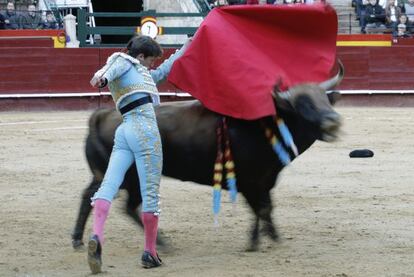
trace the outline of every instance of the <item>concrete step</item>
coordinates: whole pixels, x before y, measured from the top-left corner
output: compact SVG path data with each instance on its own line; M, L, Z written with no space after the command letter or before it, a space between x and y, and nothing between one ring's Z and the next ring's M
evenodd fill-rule
M359 34L360 32L359 22L355 19L356 17L354 8L352 6L352 0L328 0L327 2L332 5L335 9L337 13L338 17L338 33L345 34L346 34L350 33L349 29L351 28L351 34Z

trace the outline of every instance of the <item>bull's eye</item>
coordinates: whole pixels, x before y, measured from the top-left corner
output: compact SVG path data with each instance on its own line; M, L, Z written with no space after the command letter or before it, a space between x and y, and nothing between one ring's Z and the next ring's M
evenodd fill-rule
M319 117L318 116L317 110L315 105L312 100L308 95L301 95L296 98L294 107L297 112L305 119L312 122L317 122Z

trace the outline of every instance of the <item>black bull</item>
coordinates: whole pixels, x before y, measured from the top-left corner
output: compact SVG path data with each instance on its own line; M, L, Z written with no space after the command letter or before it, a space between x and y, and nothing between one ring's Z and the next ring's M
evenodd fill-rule
M169 102L156 108L156 112L163 145L163 175L186 181L190 181L205 185L213 185L213 169L216 156L216 127L220 115L205 108L197 101ZM228 118L227 122L237 181L237 189L245 198L255 214L255 219L251 234L250 249L256 249L259 241L259 227L261 222L264 233L277 241L278 235L271 218L272 206L270 191L275 185L278 175L284 166L277 157L264 133L262 120L244 120ZM299 153L302 153L312 145L315 140L331 141L335 139L340 125L340 117L332 108L331 104L335 102L337 93L326 94L326 90L332 88L342 80L344 68L340 64L340 71L335 77L320 84L308 84L295 86L287 92L274 93L276 109L279 117L283 119L291 132ZM88 162L93 174L93 179L89 187L84 191L77 221L72 236L74 248L81 246L85 225L91 210L90 199L99 187L106 169L113 144L113 139L116 128L121 122L121 115L113 110L98 110L90 118L90 127L85 149ZM127 173L122 188L127 190L129 195L126 205L126 213L142 227L137 210L141 201L136 168L134 164Z

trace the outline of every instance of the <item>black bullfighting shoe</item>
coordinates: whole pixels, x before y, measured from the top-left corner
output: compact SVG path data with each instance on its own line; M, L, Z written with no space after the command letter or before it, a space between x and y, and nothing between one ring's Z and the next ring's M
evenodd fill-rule
M91 270L92 274L96 274L101 272L102 262L101 256L102 252L102 248L97 235L93 235L90 239L88 243L88 263Z
M142 266L145 268L149 268L158 267L162 265L162 260L159 258L158 253L155 258L150 252L146 251L144 251L144 252L141 259L142 263Z

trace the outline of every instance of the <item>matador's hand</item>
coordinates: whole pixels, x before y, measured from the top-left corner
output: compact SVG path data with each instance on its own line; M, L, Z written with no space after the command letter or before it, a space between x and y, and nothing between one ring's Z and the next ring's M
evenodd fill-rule
M103 87L106 85L106 79L102 77L99 77L95 76L90 80L90 84L94 87L102 88Z

